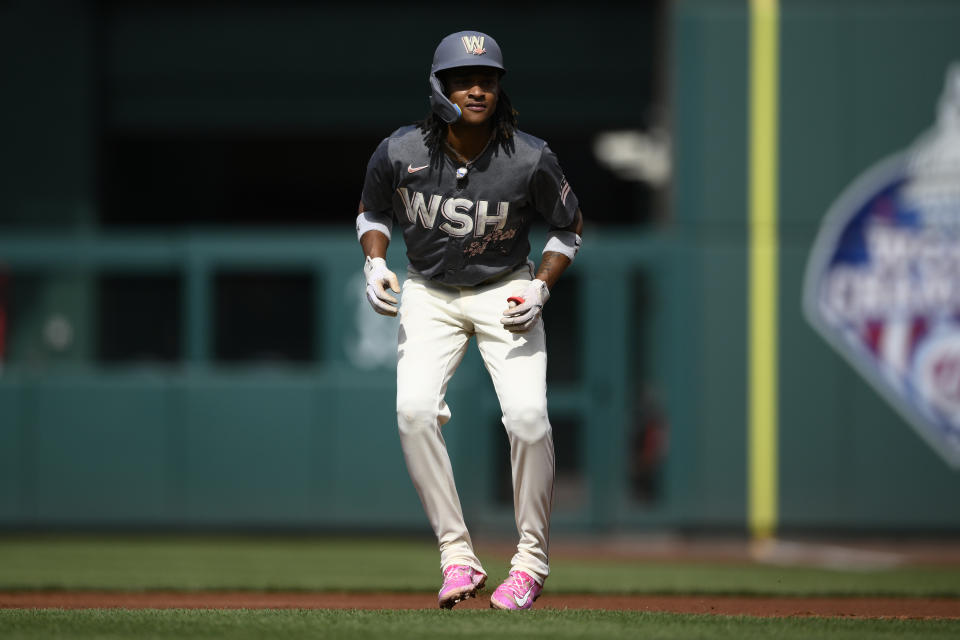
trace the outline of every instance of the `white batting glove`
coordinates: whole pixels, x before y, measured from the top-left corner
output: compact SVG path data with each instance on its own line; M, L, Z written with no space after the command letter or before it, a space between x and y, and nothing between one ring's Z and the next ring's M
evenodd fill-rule
M383 258L371 258L367 255L364 267L364 272L367 280L366 295L373 309L378 313L389 316L396 316L398 312L397 306L398 300L386 291L384 285L388 285L391 290L400 293L400 286L396 274L388 269Z
M538 279L533 279L521 296L513 296L508 298L509 308L503 312L501 322L507 330L516 333L521 333L530 329L541 315L543 306L549 298L550 294L545 281Z

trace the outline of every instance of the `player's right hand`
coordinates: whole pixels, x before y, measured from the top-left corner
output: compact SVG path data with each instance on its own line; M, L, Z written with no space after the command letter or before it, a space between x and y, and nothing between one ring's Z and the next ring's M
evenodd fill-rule
M400 286L396 274L388 269L383 258L371 258L367 256L364 268L364 272L367 280L366 295L372 307L378 313L389 316L396 316L398 312L397 299L386 291L385 285L395 292L400 293Z

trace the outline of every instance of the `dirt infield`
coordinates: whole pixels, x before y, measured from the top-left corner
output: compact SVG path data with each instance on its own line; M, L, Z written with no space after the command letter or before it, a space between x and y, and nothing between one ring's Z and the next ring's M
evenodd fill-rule
M934 598L867 598L861 597L827 598L704 596L629 596L546 594L537 603L537 608L626 610L658 612L776 617L802 616L876 618L960 618L960 599ZM258 609L265 608L288 609L427 609L435 607L435 595L419 593L316 593L294 592L177 592L20 591L0 593L0 608L58 608L73 609L96 608L121 608ZM457 609L487 609L489 600L483 596L459 604Z

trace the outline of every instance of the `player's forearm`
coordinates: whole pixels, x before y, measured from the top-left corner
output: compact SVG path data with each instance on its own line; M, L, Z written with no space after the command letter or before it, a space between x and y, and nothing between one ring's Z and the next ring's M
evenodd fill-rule
M392 226L392 222L387 214L378 215L369 213L362 199L358 206L357 229L360 243L365 257L376 258L385 258L390 239L389 234Z
M545 251L542 255L541 262L536 273L535 277L544 281L547 285L548 289L552 289L555 284L563 273L570 265L572 261L569 257L561 253L550 251ZM581 211L577 209L574 220L570 225L562 230L574 233L578 236L582 236L583 226L583 220Z
M386 258L386 254L389 243L389 238L381 232L372 230L363 234L360 239L360 243L365 255L374 258Z
M555 252L546 252L542 254L541 261L536 273L535 277L545 282L548 288L552 290L555 284L566 269L571 264L571 260L565 255Z

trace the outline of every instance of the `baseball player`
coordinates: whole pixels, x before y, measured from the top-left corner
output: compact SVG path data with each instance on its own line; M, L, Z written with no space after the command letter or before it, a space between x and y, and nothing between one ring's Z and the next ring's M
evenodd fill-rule
M520 538L508 578L491 594L491 607L514 610L531 608L549 574L548 543L555 463L551 427L547 416L545 335L540 315L556 281L575 258L581 242L582 220L578 202L546 142L517 130L516 114L500 84L505 71L501 50L492 37L472 30L447 35L436 49L429 78L431 111L423 121L397 130L379 144L368 164L357 220L358 237L365 255L366 294L376 312L399 317L397 407L400 440L408 470L439 543L443 584L438 596L441 609L476 595L488 578L475 553L464 519L441 429L452 415L443 397L473 335L492 379L510 441L516 523ZM402 229L409 264L403 288L384 262L393 224ZM541 217L551 226L538 268L529 259L529 225ZM400 304L386 289L401 293Z

